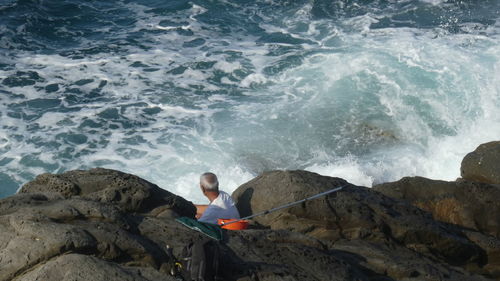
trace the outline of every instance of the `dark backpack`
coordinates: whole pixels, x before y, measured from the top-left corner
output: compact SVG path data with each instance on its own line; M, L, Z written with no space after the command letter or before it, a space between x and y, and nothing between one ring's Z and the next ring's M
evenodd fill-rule
M182 274L185 281L215 281L224 280L219 276L221 259L220 254L220 242L210 239L203 239L203 240L192 242L183 248L180 259L182 266Z

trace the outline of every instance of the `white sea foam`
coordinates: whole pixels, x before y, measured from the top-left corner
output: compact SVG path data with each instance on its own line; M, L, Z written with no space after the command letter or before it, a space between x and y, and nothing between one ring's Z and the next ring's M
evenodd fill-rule
M253 73L255 74L251 74L245 77L240 83L241 86L247 88L253 85L263 84L266 83L267 80L264 75Z
M354 88L346 88L347 91L370 90L381 107L375 110L391 119L389 126L396 132L377 133L379 138L386 138L401 144L391 147L383 146L380 151L376 150L364 155L354 150L355 156L336 156L334 145L328 161L319 159L311 160L314 164L301 166L309 170L332 176L340 176L358 184L367 185L396 180L403 176L417 175L452 180L459 177L461 159L481 143L499 138L498 118L493 112L499 112L498 93L500 82L498 74L498 52L488 46L492 38L475 37L474 44L466 48L459 47L465 35L449 35L436 39L411 29L385 30L384 37L362 38L363 42L356 36L343 38L351 41L351 46L370 46L359 53L323 54L311 57L301 66L282 75L272 89L273 94L290 93L300 97L301 104L287 102L287 99L280 99L281 104L274 104L267 109L247 109L243 112L256 112L276 111L291 112L291 118L297 121L305 117L295 112L314 112L331 102L336 103L347 95L338 85L355 78ZM332 128L323 128L335 135L343 129L337 124L331 124ZM295 126L284 123L285 129L265 133L280 134ZM319 125L317 118L307 122L310 127ZM356 142L363 141L352 136L339 136ZM299 144L299 150L306 151L307 143ZM493 63L484 61L483 55L494 59ZM401 62L411 71L407 75L401 66ZM276 120L279 114L273 113L273 118L265 118L261 120ZM363 116L354 117L359 126ZM349 114L355 114L358 109L352 108ZM367 119L377 125L377 119ZM489 125L496 130L485 130ZM360 75L368 77L359 80ZM362 28L370 36L370 31ZM356 131L346 131L350 135ZM259 118L264 116L258 113Z
M367 175L366 168L356 162L356 160L352 158L347 158L342 160L335 164L314 164L311 166L305 168L306 170L327 176L338 177L346 180L351 183L358 185L367 186L372 186L374 179L372 176Z
M241 68L241 64L238 62L234 62L218 61L214 66L214 68L219 69L227 73L231 73L235 71L236 70Z
M428 3L434 5L438 5L448 2L445 0L420 0L421 2Z

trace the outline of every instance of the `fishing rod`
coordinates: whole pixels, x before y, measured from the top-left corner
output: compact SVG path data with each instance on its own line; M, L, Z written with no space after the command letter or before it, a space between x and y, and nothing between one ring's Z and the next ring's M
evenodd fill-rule
M343 186L332 189L312 196L304 199L286 204L270 209L248 216L238 219L233 220L226 222L222 222L221 226L226 226L240 221L245 220L251 219L258 216L264 215L283 209L296 205L327 195L341 190L348 185L343 185Z

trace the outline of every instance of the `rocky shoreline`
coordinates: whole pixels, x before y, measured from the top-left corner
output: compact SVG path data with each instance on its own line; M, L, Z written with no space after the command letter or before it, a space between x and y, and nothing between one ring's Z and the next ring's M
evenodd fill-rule
M233 194L242 215L248 215L340 186L347 185L342 191L284 210L256 218L248 230L227 232L223 250L225 280L431 280L500 280L500 142L491 142L480 146L465 157L462 163L460 180L449 182L411 177L369 188L350 184L343 179L328 177L305 171L273 171L265 173L238 188ZM0 199L0 281L7 280L176 280L169 273L171 264L167 244L177 256L184 245L201 237L200 233L192 231L173 220L180 216L194 217L195 209L192 203L136 176L117 171L98 168L85 171L71 171L60 175L44 174L22 187L17 195Z

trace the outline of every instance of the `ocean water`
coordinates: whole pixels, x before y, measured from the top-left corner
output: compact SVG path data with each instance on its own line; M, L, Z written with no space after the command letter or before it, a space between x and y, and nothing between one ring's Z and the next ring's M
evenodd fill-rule
M494 0L256 0L252 1L234 0L115 0L0 0L0 197L14 194L20 185L45 172L60 173L68 170L106 167L136 174L190 200L203 201L197 185L199 175L207 170L217 173L223 189L230 191L262 172L275 169L302 169L343 178L353 183L366 186L414 175L447 180L458 178L461 159L481 143L500 139L500 1Z

